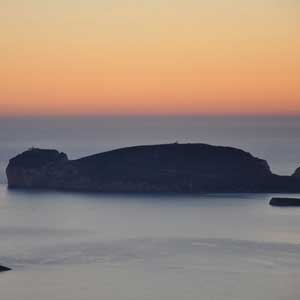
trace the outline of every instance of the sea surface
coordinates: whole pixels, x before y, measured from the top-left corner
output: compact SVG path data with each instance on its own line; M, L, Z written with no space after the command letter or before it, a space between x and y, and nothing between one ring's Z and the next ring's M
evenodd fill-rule
M94 299L117 300L254 300L300 300L300 208L277 208L267 205L272 194L235 194L177 195L91 194L63 192L7 190L4 170L9 158L32 146L54 148L67 152L70 159L123 146L146 144L181 142L199 142L235 146L268 160L273 172L280 174L291 174L300 164L300 118L274 117L240 117L228 118L178 117L92 118L0 119L0 170L1 174L0 195L0 264L12 267L13 271L0 274L0 300L77 300Z

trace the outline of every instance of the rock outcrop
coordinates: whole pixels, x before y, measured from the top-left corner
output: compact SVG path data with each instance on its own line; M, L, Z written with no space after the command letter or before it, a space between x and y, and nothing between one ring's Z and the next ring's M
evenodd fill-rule
M66 155L55 150L31 149L11 159L6 170L9 188L50 189L81 191L112 192L178 192L183 193L188 192L192 193L207 192L295 192L300 191L300 179L296 176L279 176L272 174L266 161L255 157L244 151L230 147L215 146L204 144L176 144L170 144L128 147L94 155L75 160L69 160Z
M34 188L40 186L45 186L49 178L53 176L57 177L64 163L68 161L67 155L59 152L55 150L45 150L34 148L32 148L26 151L12 159L10 161L6 171L8 180L9 187L13 187Z
M0 272L10 271L11 269L7 267L0 265Z
M272 206L299 206L300 208L300 198L293 198L279 197L275 197L271 199L269 204Z
M292 176L296 178L300 179L300 167L298 168L297 168L295 172L294 172Z

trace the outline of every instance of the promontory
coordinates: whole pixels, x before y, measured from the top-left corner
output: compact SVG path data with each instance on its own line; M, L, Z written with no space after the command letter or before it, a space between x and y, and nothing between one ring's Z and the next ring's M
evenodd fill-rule
M0 265L0 272L4 272L12 270L11 269L7 267Z
M9 188L36 189L46 189L99 192L133 192L150 193L154 192L181 193L200 193L279 192L300 192L300 168L292 176L280 176L272 173L267 162L244 151L236 148L196 143L184 144L175 143L157 145L135 146L109 151L74 160L69 160L66 154L55 150L32 148L18 155L10 160L6 170Z

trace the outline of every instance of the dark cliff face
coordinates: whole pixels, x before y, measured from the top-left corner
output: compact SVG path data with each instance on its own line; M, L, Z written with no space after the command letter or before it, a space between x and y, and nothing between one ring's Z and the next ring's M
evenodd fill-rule
M51 150L32 148L13 158L9 162L6 172L8 180L8 187L15 187L34 188L45 184L46 186L48 179L50 170L55 169L59 170L68 160L66 153L61 153L56 150Z
M52 150L33 149L25 152L10 160L7 170L8 184L10 188L18 187L23 188L48 188L72 190L114 192L257 192L282 189L290 189L295 190L298 186L298 180L291 181L289 177L284 178L272 174L266 161L254 157L250 154L241 150L229 147L221 147L202 144L168 144L164 145L140 146L119 149L94 155L77 160L68 160L65 154Z
M300 179L300 167L296 169L292 176L295 178L296 178Z

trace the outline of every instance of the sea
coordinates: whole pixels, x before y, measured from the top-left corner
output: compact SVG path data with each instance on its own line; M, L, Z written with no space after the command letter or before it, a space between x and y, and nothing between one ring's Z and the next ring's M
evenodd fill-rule
M71 159L130 145L196 142L238 147L268 161L272 171L277 174L290 175L300 166L300 117L237 116L217 117L189 116L152 116L94 117L48 117L0 118L0 264L11 267L12 271L0 273L0 299L7 300L184 300L300 300L300 208L285 208L271 207L268 203L273 194L211 194L189 195L154 194L107 194L42 191L7 190L5 170L9 159L31 147L51 148L66 152ZM300 197L299 193L287 196Z

